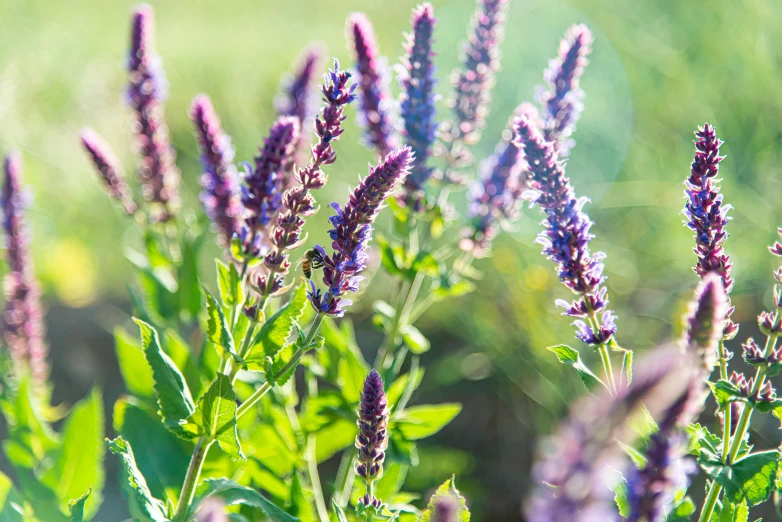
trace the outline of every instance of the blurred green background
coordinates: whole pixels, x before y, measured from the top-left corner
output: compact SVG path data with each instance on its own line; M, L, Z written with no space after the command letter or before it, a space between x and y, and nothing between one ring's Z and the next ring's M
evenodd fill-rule
M682 185L692 159L692 131L708 120L726 143L722 171L724 200L734 206L727 249L735 261L734 318L743 324L737 341L755 333L754 316L769 302L774 260L766 250L782 220L782 163L781 159L782 3L770 0L696 2L668 0L511 0L502 60L488 126L477 152L483 157L491 151L515 105L532 97L565 29L573 23L586 22L595 33L595 49L581 86L588 93L568 171L578 194L590 197L595 249L604 251L612 305L619 314L619 344L642 351L678 336L680 316L695 284L691 234L682 225ZM122 68L129 38L130 1L69 0L1 0L0 13L0 151L22 150L33 203L29 212L37 272L45 289L56 400L72 401L82 396L93 382L103 387L110 402L121 392L110 333L115 324L128 321L127 289L132 273L123 248L138 241L136 230L106 198L78 143L79 128L89 124L109 140L132 173L130 111L120 102L126 79ZM484 275L475 294L431 308L419 325L435 346L423 360L430 367L418 401L457 400L466 403L464 412L422 451L421 465L408 479L411 487L425 493L455 471L478 520L519 520L519 504L528 489L536 439L550 432L565 412L567 398L584 390L544 349L557 342L574 344L572 328L553 306L554 299L568 296L534 242L541 218L533 208L496 242L494 257L475 263ZM187 112L191 98L199 92L209 92L241 159L251 159L274 116L272 101L281 77L304 45L317 40L347 65L343 26L348 13L361 10L373 20L381 49L391 64L397 63L413 2L405 0L175 1L153 1L157 16L157 47L170 83L167 118L183 175L185 207L198 212L198 157ZM438 19L436 48L443 95L449 93L448 72L454 67L473 6L472 0L433 1ZM322 204L342 199L373 158L361 145L351 108L346 132L337 146L339 161L329 170L330 184L317 195ZM352 312L363 348L373 354L379 339L370 321L372 299L389 295L388 281L378 278ZM115 481L109 484L101 520L117 520L124 515ZM328 211L309 220L311 243L323 238ZM759 425L762 444L778 446L781 438L774 425ZM455 198L457 214L465 214L464 198ZM211 262L204 262L204 278L213 278ZM109 481L116 464L109 456Z

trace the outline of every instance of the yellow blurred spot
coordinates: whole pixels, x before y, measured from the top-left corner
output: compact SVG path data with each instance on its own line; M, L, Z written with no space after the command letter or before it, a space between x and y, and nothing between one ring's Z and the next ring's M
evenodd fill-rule
M58 297L63 303L70 307L77 308L84 307L94 302L97 296L97 272L95 263L88 248L81 242L73 238L66 238L59 241L55 246L51 255L47 257L46 268L49 281L51 282Z
M544 267L539 265L532 265L523 272L522 277L523 286L529 290L540 291L545 290L549 288L551 277L551 271L548 267Z

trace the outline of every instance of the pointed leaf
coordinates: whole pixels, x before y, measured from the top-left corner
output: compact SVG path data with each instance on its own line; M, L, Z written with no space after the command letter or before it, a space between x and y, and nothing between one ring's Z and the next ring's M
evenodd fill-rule
M438 500L444 497L449 497L455 499L457 507L457 512L456 519L460 522L470 522L470 513L466 505L466 500L455 487L453 477L442 484L431 497L426 510L421 517L420 522L433 522L434 518L433 514Z
M70 522L84 522L85 518L85 506L86 502L90 496L91 491L88 489L82 496L76 499L69 502Z
M165 506L162 502L152 496L147 486L146 481L136 465L135 458L131 447L121 436L113 440L107 440L108 447L111 452L121 457L123 461L123 467L127 480L140 511L137 516L157 522L168 522Z
M578 351L566 345L559 345L546 348L556 355L560 363L570 365L575 370L582 381L590 392L599 385L603 384L601 380L591 372L581 360Z
M780 451L772 450L748 455L728 467L720 462L705 462L699 458L699 463L709 477L721 484L725 489L725 493L730 501L737 504L745 499L750 507L766 501L774 489L779 463Z
M305 284L300 284L296 289L290 301L283 306L280 310L269 318L263 325L255 339L250 354L254 355L274 357L286 344L303 312L307 301ZM248 360L253 359L249 355Z
M462 404L452 403L446 403L435 405L424 405L409 407L398 418L395 424L396 427L407 440L418 440L432 435L438 432L459 414L462 408Z
M154 380L151 368L146 360L141 346L137 339L131 336L125 329L118 327L114 332L116 355L126 390L133 395L140 398L154 398Z
M343 396L349 404L358 404L360 398L360 394L365 380L370 370L368 365L363 360L358 358L352 351L347 351L342 356L338 365L338 371L339 385Z
M215 298L204 285L202 289L206 297L208 319L207 322L207 332L209 341L217 348L219 353L227 352L233 356L237 355L232 335L222 308L217 302Z
M248 487L242 486L232 481L225 479L208 479L197 489L201 497L201 501L215 497L220 498L227 506L236 505L241 505L248 506L262 510L273 522L298 522L298 518L292 516L276 505L259 492Z
M215 380L205 394L199 401L197 409L189 419L185 429L192 432L193 436L205 435L211 439L217 441L220 446L231 458L245 460L238 437L236 418L236 396L230 378L224 374L218 373Z
M218 286L222 303L224 306L234 306L242 302L243 298L241 286L240 276L234 263L229 263L227 265L218 259L215 259L218 276Z

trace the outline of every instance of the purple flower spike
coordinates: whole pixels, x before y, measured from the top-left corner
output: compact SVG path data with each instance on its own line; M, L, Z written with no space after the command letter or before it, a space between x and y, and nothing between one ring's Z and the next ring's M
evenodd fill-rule
M295 164L302 165L307 161L312 124L317 108L316 75L320 68L324 53L319 45L310 45L302 51L293 70L283 81L279 94L275 100L275 106L279 116L291 116L299 119L301 129L296 150L296 159ZM294 161L288 165L288 170L292 170L294 166Z
M473 254L477 258L485 257L491 252L491 243L496 235L501 224L510 222L517 217L522 195L527 186L527 172L523 154L513 141L513 121L523 114L534 120L538 118L537 108L526 102L516 108L507 129L492 155L479 166L480 179L471 184L468 195L471 224L463 233L464 239L459 243L462 249Z
M593 223L582 209L587 200L583 198L577 198L561 164L557 160L553 144L545 141L533 122L523 114L516 122L516 144L524 153L529 171L529 180L536 195L534 202L540 206L545 216L544 229L537 241L543 245L543 254L557 263L559 277L564 284L580 297L568 309L568 315L589 317L599 324L599 332L579 320L576 324L579 330L578 337L591 344L599 344L607 341L616 331L613 313L605 310L607 302L603 272L602 253L590 254L589 243L594 236L588 232ZM604 318L598 322L597 317L602 313Z
M686 203L683 212L687 220L685 224L693 231L696 244L694 251L697 257L697 262L694 270L702 279L707 274L713 272L720 276L726 293L730 293L734 284L731 274L732 263L729 255L725 253L723 247L728 235L726 228L729 220L728 213L732 206L724 204L717 178L719 171L719 163L725 158L719 155L719 149L723 142L717 137L714 127L707 123L696 132L695 153L689 178L685 182L685 195ZM728 319L723 334L724 339L733 339L737 334L739 326ZM732 314L732 308L727 316Z
M151 6L143 4L134 10L130 53L128 61L129 83L126 94L127 103L136 113L137 124L133 126L137 137L137 147L142 159L138 174L144 198L158 206L152 218L161 221L169 220L178 205L178 191L180 174L174 163L174 152L169 140L168 129L164 121L163 102L165 97L166 81L163 75L160 59L153 49L154 18Z
M722 337L724 324L729 310L729 303L720 277L713 273L704 275L703 280L696 290L695 299L691 304L684 344L686 349L700 356L707 374L711 372L718 359L719 342Z
M82 130L80 137L82 144L94 165L104 184L106 191L110 197L115 199L120 203L127 214L132 215L136 212L137 206L133 200L132 193L125 178L125 174L121 164L107 142L92 129L86 128Z
M199 95L192 102L190 116L195 126L196 136L201 152L201 161L204 172L201 178L202 191L201 199L207 214L214 223L219 233L219 243L223 246L229 246L231 239L239 230L242 208L239 192L238 177L233 161L234 157L234 150L229 136L223 132L219 118L215 112L209 97L205 95Z
M311 150L311 159L306 167L298 169L295 174L296 184L285 192L282 198L281 210L274 223L269 236L273 248L263 259L268 272L257 279L256 284L263 295L276 295L284 290L284 277L290 266L286 251L300 246L304 239L302 232L306 217L312 215L316 210L316 203L310 192L324 186L328 179L321 167L336 162L336 154L331 145L343 134L342 124L347 117L343 114L345 106L354 101L355 84L350 84L350 73L340 70L338 63L335 59L334 68L325 75L326 82L322 89L324 105L321 114L315 121L315 131L319 139Z
M3 336L16 371L23 372L29 371L37 384L44 387L49 371L47 360L47 348L44 341L45 331L40 300L40 290L34 274L34 269L29 249L29 239L24 221L25 201L21 183L21 158L16 153L5 157L4 168L4 185L0 201L3 212L3 225L6 242L6 253L9 272L5 275L4 284L6 303L2 324Z
M435 75L433 43L433 34L435 22L434 10L431 4L426 3L414 8L412 16L412 31L406 35L406 41L404 45L405 55L402 59L402 67L400 71L400 83L403 90L400 106L404 126L403 131L407 145L411 147L416 159L410 174L406 179L403 200L410 208L421 210L425 184L432 175L432 168L428 164L438 127L435 104L437 97L435 90L437 82Z
M351 303L341 298L346 292L357 292L361 278L358 274L365 268L367 259L367 244L372 234L372 224L380 210L382 204L409 172L414 157L410 148L406 147L392 152L375 168L370 168L370 173L351 193L348 203L343 209L336 203L331 204L337 214L329 219L333 227L329 232L334 250L331 256L326 255L324 250L319 247L324 258L323 281L328 289L323 295L311 282L312 289L309 293L309 298L316 311L339 317L344 314L344 308Z
M369 483L380 478L382 474L386 448L388 444L387 427L389 416L387 400L384 390L384 383L378 372L373 369L366 378L361 395L358 413L358 425L359 431L355 444L358 451L358 461L356 467L357 474ZM365 505L375 504L375 497L363 499Z
M390 111L392 104L385 67L381 60L372 25L363 13L353 13L348 20L348 38L355 59L360 96L359 100L361 123L366 132L366 140L377 152L382 159L395 147Z
M446 159L450 167L459 168L471 164L473 160L469 147L479 141L481 132L484 126L490 100L490 91L495 81L494 76L499 67L499 46L502 39L508 0L477 0L477 7L472 19L472 29L463 48L464 57L461 69L454 71L455 85L455 92L449 103L454 112L455 120L444 129L443 138L447 145ZM453 182L464 182L462 178L453 172L449 172L446 177Z
M703 407L703 385L696 379L687 392L680 397L664 414L658 425L658 430L650 439L645 454L647 462L643 470L633 466L628 474L628 501L631 510L626 522L664 522L674 502L674 494L689 487L689 476L697 472L697 467L693 459L687 457L687 437L680 429L695 420Z
M559 56L550 62L549 67L544 73L545 87L539 87L538 100L544 110L542 118L542 127L545 141L556 142L557 152L561 158L566 157L573 144L570 138L580 117L583 107L584 92L579 88L580 78L588 62L587 57L591 52L591 46L593 39L591 32L585 25L574 25L567 30L565 37L560 43Z

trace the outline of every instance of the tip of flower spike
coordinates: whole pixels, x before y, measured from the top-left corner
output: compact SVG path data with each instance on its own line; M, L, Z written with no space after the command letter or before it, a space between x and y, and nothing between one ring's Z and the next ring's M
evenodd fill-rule
M364 386L365 390L383 390L384 386L384 383L382 378L377 370L373 368L367 376L365 380L365 384Z
M151 40L154 29L154 12L152 6L144 3L136 6L133 11L132 33L131 40L131 58L134 64L136 60L140 58L142 53L151 46Z
M587 48L593 43L594 39L591 30L584 24L577 24L572 26L567 30L566 39L574 44L578 44L582 47ZM584 54L589 52L588 50Z
M728 315L729 307L727 295L720 276L714 273L709 273L704 276L695 293L695 298L691 306L691 310L688 322L688 328L685 338L686 345L689 350L701 352L706 367L709 371L717 361L717 344L723 332L723 324Z
M373 59L377 53L377 45L373 27L366 15L359 12L350 14L347 21L348 36L350 41L354 46L353 51L360 55L365 53L369 55L369 59Z
M429 21L433 22L435 20L434 15L434 8L430 3L426 2L417 6L413 9L413 25L415 26L419 23L423 21Z
M22 161L21 156L17 151L13 151L4 157L4 162L5 186L4 190L9 190L9 184L15 185L18 183L21 172Z

